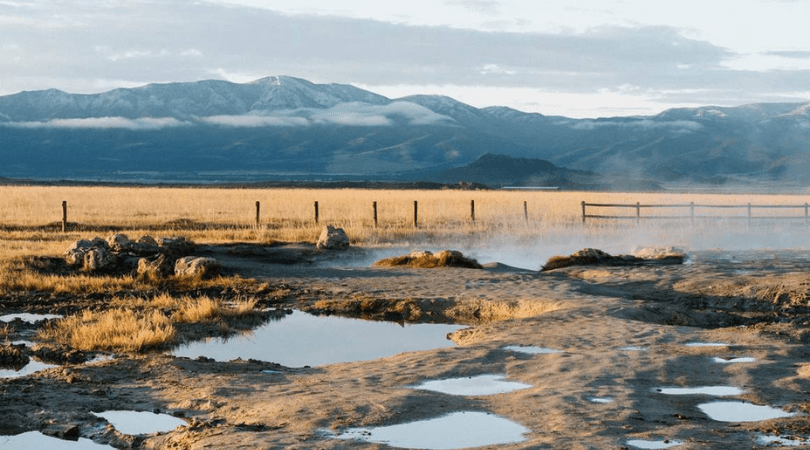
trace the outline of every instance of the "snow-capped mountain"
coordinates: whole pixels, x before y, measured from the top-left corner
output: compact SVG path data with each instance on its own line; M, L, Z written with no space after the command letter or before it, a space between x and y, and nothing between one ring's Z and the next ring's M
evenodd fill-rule
M500 106L476 108L445 96L421 95L392 99L348 85L312 83L301 79L279 76L242 84L213 80L185 83L152 84L132 89L118 89L98 94L70 94L56 90L26 92L0 97L0 177L109 179L199 177L201 172L218 179L328 178L347 177L378 179L416 178L470 164L486 153L544 160L570 169L592 171L607 175L664 181L786 180L810 184L810 103L776 104L670 109L654 116L589 119L576 119L523 112Z

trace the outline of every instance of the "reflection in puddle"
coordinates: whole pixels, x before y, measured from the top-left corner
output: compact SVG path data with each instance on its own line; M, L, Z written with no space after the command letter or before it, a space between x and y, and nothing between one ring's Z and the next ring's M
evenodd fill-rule
M613 398L609 397L589 397L588 400L589 401L593 403L600 403L604 404L613 402Z
M403 326L397 323L352 319L330 316L316 316L299 311L285 316L281 320L268 323L247 334L227 339L213 338L184 345L173 352L175 356L195 358L202 356L225 362L238 358L246 359L251 358L280 364L291 367L315 366L336 363L376 359L410 351L420 351L453 346L453 342L447 339L447 334L459 330L462 326L438 324L407 324Z
M786 412L780 409L767 406L754 405L749 403L734 401L721 401L701 404L697 407L706 414L713 420L725 422L750 422L789 417L796 414Z
M633 351L635 352L646 351L646 349L641 347L633 346L627 346L617 349L620 351Z
M396 425L368 429L362 428L349 429L335 437L339 439L355 439L369 442L382 443L395 447L419 449L453 449L522 442L527 439L523 435L532 431L512 421L490 414L481 412L457 412L439 418Z
M798 446L806 444L808 441L804 440L791 439L779 436L772 436L760 435L757 440L759 444L766 445L773 444L779 446Z
M63 317L61 315L45 314L38 314L20 313L18 314L11 314L0 316L0 322L11 322L16 319L20 319L24 322L34 324L40 321L61 318Z
M656 391L666 395L694 395L698 394L714 396L735 396L743 394L745 391L739 388L731 386L704 386L706 387L686 388L657 388Z
M560 353L563 351L554 349L532 346L523 346L514 345L510 346L503 347L504 351L505 350L513 351L528 354L551 354Z
M745 363L751 363L756 361L756 359L752 357L746 357L728 358L716 357L712 360L716 363L726 364Z
M725 343L711 342L692 342L690 343L686 343L685 346L690 347L726 347L729 345Z
M481 396L505 393L528 388L532 386L530 385L518 382L504 381L505 375L480 375L480 376L440 380L428 381L415 386L415 389L434 391L452 395L475 396Z
M681 445L681 441L668 440L658 441L636 440L627 440L626 444L633 447L644 449L664 449L676 446Z
M70 441L48 436L36 431L32 431L12 436L0 436L0 448L7 449L34 449L67 450L112 450L113 447L105 445L97 444L91 440L79 437L78 441Z
M15 371L10 369L0 369L0 378L15 378L29 375L34 373L56 367L58 366L49 364L48 364L31 359L28 364L23 367L19 370Z
M93 414L103 418L115 427L116 430L123 434L132 435L152 434L158 432L166 432L174 430L178 426L186 425L186 421L167 414L157 414L150 412L126 411L107 411Z

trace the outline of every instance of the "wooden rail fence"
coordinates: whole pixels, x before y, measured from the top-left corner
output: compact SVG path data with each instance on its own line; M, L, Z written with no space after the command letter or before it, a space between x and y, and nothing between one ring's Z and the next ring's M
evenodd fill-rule
M586 223L587 219L601 219L634 220L638 223L643 219L690 220L693 225L696 220L747 220L750 225L753 220L795 220L802 219L807 223L810 218L808 214L808 203L793 205L758 205L749 203L733 205L703 204L697 204L693 202L686 204L642 204L638 202L634 204L621 204L587 203L582 200L582 222ZM612 215L588 213L587 208L632 209L631 215ZM797 210L804 214L790 215L770 215L754 214L755 210L778 210L790 209ZM656 215L642 214L642 209L655 209L682 210L684 214L672 215ZM705 213L712 210L743 210L745 214L727 215L712 214Z

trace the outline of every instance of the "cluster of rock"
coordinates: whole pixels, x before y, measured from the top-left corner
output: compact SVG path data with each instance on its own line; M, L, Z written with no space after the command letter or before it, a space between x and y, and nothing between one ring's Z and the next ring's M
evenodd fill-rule
M216 273L220 267L219 263L212 258L190 256L197 246L193 242L182 237L170 237L155 239L149 236L144 236L132 241L126 234L112 234L106 239L98 237L91 240L77 240L66 251L64 257L67 265L93 273L111 273L136 270L139 276L160 279L171 275L180 276L207 276Z
M611 255L599 249L589 248L582 249L568 256L552 256L542 268L545 271L577 265L625 266L651 264L682 264L686 258L686 253L681 250L670 247L663 248L649 248L637 250L635 255Z

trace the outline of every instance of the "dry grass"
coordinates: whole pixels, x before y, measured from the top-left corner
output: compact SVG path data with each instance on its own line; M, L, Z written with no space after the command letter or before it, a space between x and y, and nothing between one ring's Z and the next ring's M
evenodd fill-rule
M403 256L394 257L380 260L375 262L373 266L386 267L398 267L429 268L452 267L480 269L483 267L474 259L466 257L461 253L457 251L444 250L435 254L428 252L418 252Z
M522 191L449 191L333 189L273 189L58 187L0 187L0 252L5 255L60 252L73 240L120 231L133 235L184 235L196 241L206 243L241 241L265 242L280 241L315 241L324 223L344 228L354 242L370 244L410 240L418 236L433 236L440 240L449 236L492 235L532 236L552 230L576 227L587 233L600 233L628 222L594 222L583 226L581 222L581 203L672 204L762 204L801 205L808 201L808 197L795 195L744 195ZM68 221L81 227L65 236L50 232L61 218L61 200L68 201ZM591 208L588 213L611 215L635 216L635 210L624 208ZM780 215L802 215L804 210L757 210L757 214ZM642 213L664 215L689 214L688 210L655 209ZM711 214L746 215L746 210L713 210ZM261 201L261 226L255 227L255 201ZM379 227L373 227L372 202L377 202ZM413 227L414 201L418 202L419 229ZM314 222L314 201L319 203L319 225ZM475 221L471 221L471 201L475 201ZM524 201L527 207L528 221L524 215Z
M47 327L40 332L41 337L54 340L80 350L140 351L145 349L163 346L174 339L176 332L174 327L169 318L159 311L140 312L130 309L114 309L101 312L86 311L80 315L70 316L62 319Z
M245 316L255 313L256 299L243 299L232 305L223 305L220 301L206 296L195 298L188 296L176 297L166 294L159 294L149 299L143 299L131 297L114 299L110 302L112 309L100 312L85 311L81 314L66 317L46 326L40 333L40 337L58 342L80 350L136 351L164 347L173 343L177 333L175 325L180 324L209 323Z

